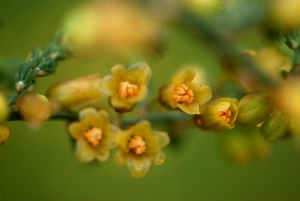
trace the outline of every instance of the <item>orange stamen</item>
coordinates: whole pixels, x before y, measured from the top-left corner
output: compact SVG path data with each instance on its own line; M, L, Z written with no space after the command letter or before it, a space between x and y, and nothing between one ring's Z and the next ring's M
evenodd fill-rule
M179 103L184 103L188 104L192 102L194 98L194 94L192 90L188 88L185 84L179 84L175 89L173 92L172 97L174 102Z
M134 135L131 140L130 140L128 144L128 148L136 154L138 155L143 153L146 149L146 143L142 137L138 135Z
M218 114L227 124L230 120L231 114L231 111L229 110L225 110L227 111L219 111Z
M85 139L94 147L96 147L99 143L102 138L102 130L99 128L95 127L91 127L90 129L89 127L89 131L88 129L84 134Z
M123 99L129 98L134 96L137 95L137 94L139 90L138 86L134 84L130 84L127 80L126 82L121 82L119 85L118 91L119 93L120 98Z

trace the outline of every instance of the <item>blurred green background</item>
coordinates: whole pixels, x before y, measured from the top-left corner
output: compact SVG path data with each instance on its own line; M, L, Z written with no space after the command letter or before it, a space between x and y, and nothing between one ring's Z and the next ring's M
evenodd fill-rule
M175 146L164 148L167 158L164 164L160 166L152 165L147 175L141 179L132 178L126 166L116 166L112 159L102 164L95 162L89 165L82 165L77 163L73 155L73 147L68 135L66 123L61 121L49 121L38 131L31 130L25 122L11 122L7 123L11 131L11 137L5 145L0 147L0 200L6 201L19 200L109 200L175 200L195 200L250 201L255 200L268 201L283 200L296 201L300 200L300 167L299 152L291 141L279 141L271 144L272 150L269 158L265 161L255 161L244 167L237 167L231 164L223 157L219 147L219 135L223 133L204 132L195 128L189 129L180 143ZM71 8L84 1L76 0L48 0L24 0L0 0L0 56L13 55L25 59L30 51L38 45L44 47L60 26L66 14ZM171 79L170 72L184 64L197 64L211 70L205 78L209 84L213 84L218 77L219 70L216 56L197 40L184 30L174 25L169 29L167 47L164 54L148 61L153 69L153 79L156 86L166 83L166 78ZM64 79L96 72L108 73L110 66L123 61L115 60L104 61L73 58L60 64L53 75L37 80L34 91L44 94L47 88L56 82Z

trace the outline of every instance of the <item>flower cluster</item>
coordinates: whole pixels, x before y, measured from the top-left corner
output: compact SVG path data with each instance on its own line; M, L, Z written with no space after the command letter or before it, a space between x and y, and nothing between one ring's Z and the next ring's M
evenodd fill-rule
M76 141L75 155L78 161L83 163L90 162L95 159L96 159L102 162L107 160L110 153L110 149L118 147L118 151L115 155L115 160L118 165L124 164L126 163L131 172L132 176L139 178L144 176L150 168L151 163L159 165L163 163L165 159L165 155L160 149L169 143L168 133L156 131L151 131L151 124L147 121L142 121L128 129L123 131L110 123L108 113L103 110L98 111L93 108L85 108L79 114L79 120L81 121L71 123L69 126L69 131L71 135Z
M168 133L157 131L151 131L151 124L147 121L142 121L125 130L122 130L116 126L110 123L110 119L108 113L103 110L97 110L94 108L85 108L79 112L79 121L70 123L69 128L70 135L76 140L75 156L78 161L84 163L90 162L96 159L102 162L106 161L109 157L111 149L118 147L118 151L115 155L114 159L118 165L127 164L132 175L137 178L142 177L147 173L152 163L159 165L163 163L165 159L165 154L160 150L170 142ZM64 108L80 104L84 104L93 100L96 101L100 97L108 96L109 104L116 112L120 113L129 112L134 109L135 105L146 97L147 93L147 86L151 73L150 67L145 63L136 63L127 69L121 65L117 65L111 68L112 74L106 76L101 79L98 75L90 76L72 80L55 85L49 89L48 94L51 99L56 101ZM98 83L98 96L95 92L95 83ZM63 93L64 90L71 93ZM83 92L86 96L82 97Z
M97 159L102 162L107 160L111 149L118 147L118 150L114 157L116 164L121 165L126 163L133 177L143 177L148 171L152 163L159 165L163 163L165 159L165 154L160 150L170 142L167 132L151 131L151 122L144 120L124 130L110 123L110 119L107 112L103 110L98 111L92 107L79 111L79 121L73 122L69 125L69 130L71 135L76 141L76 146L75 153L77 160L83 163ZM127 69L121 65L114 65L111 70L112 74L105 76L97 81L97 76L89 76L61 83L52 87L48 92L52 100L56 100L63 107L84 103L88 100L94 100L98 98L93 92L95 88L93 83L99 83L99 94L102 93L101 97L108 96L109 105L118 113L131 112L138 102L144 100L147 95L148 89L147 85L152 74L149 66L144 62L134 64ZM175 76L170 84L162 86L159 93L159 100L167 109L179 109L183 112L195 116L197 125L204 129L215 130L233 129L238 113L237 100L230 98L220 98L208 103L212 96L212 91L209 87L193 81L196 74L193 69L188 69L182 74ZM68 95L63 95L62 90L71 91ZM84 88L86 97L80 97ZM83 83L84 85L76 86Z

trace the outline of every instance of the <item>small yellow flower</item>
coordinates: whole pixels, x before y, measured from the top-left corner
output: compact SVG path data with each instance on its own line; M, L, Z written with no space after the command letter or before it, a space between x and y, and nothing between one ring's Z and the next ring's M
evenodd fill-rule
M117 135L116 142L119 148L114 158L116 163L119 165L125 164L126 163L133 177L139 178L144 176L148 171L152 163L159 165L163 163L165 159L165 154L161 150L161 148L167 145L170 141L167 133L158 131L151 131L151 126L150 122L146 121L142 121Z
M188 69L182 74L174 77L172 83L164 86L160 90L160 100L162 104L169 108L175 109L180 108L184 112L190 114L200 114L202 108L205 103L209 101L212 95L211 89L207 86L192 82L195 76L195 71L192 69Z
M1 145L7 142L7 141L10 137L10 132L8 128L5 124L1 123L0 124L0 145Z
M93 103L101 100L102 96L102 95L99 90L100 76L100 74L94 74L92 75L86 76L61 82L56 84L48 89L47 93L47 97L50 99L59 103L61 107L65 108L69 108L75 106L91 103Z
M285 29L298 28L300 24L300 11L299 13L300 5L300 1L296 0L273 0L275 1L271 1L271 7L269 15L270 15L270 23L277 27L278 28Z
M115 136L119 131L119 129L110 123L109 117L107 113L103 110L98 111L93 108L87 108L79 112L79 122L74 122L69 125L69 131L71 135L76 141L76 147L75 154L78 161L84 163L97 159L102 162L107 160L109 156L110 149L115 146Z
M200 127L204 129L215 130L219 130L230 129L234 128L234 124L236 120L238 112L238 108L237 106L238 102L236 99L228 98L219 98L207 104L205 110L200 114L202 115L196 115L196 124Z
M9 112L9 110L7 106L6 98L0 93L0 123L5 121L7 119Z
M109 104L118 112L122 113L131 111L138 102L144 99L147 94L148 89L147 88L148 82L150 78L152 73L150 68L147 64L142 62L143 63L136 63L131 66L126 70L124 66L120 65L117 65L111 68L112 74L108 75L103 78L100 83L100 91L104 93L109 96Z

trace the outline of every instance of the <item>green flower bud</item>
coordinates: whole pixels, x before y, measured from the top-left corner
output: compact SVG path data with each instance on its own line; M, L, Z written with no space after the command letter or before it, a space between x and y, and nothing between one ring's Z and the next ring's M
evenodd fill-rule
M279 110L277 109L275 109L265 121L261 127L260 130L261 133L265 139L265 140L272 141L276 140L284 136L288 129L289 122L289 118Z
M237 123L241 125L242 126L249 127L254 126L260 123L265 120L268 116L270 112L270 107L269 103L268 103L265 95L261 94L251 94L243 97L239 102L238 107L239 113L237 117Z
M236 119L238 112L238 108L237 106L238 102L236 99L228 98L219 98L207 104L205 110L200 114L202 115L196 115L196 124L200 127L204 129L219 131L217 130L231 129L235 127L234 123Z
M4 144L9 138L10 136L10 132L7 126L3 124L0 124L0 145Z

